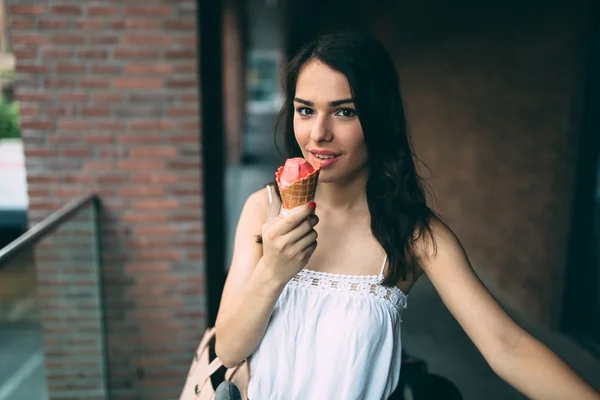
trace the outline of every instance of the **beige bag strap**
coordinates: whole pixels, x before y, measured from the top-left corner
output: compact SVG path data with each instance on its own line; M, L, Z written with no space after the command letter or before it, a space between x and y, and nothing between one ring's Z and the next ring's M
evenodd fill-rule
M270 185L266 185L269 197L269 202L270 206L267 221L271 221L272 219L277 217L280 213L282 205L281 201L279 197L275 191L275 188Z

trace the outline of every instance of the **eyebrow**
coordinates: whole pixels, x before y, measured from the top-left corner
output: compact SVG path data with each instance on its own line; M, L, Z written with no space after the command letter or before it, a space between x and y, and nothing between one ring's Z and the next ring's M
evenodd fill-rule
M351 97L346 99L336 100L329 103L331 107L335 107L344 104L350 103L354 103L354 101ZM296 97L294 100L296 102L302 103L302 104L310 106L314 106L313 102Z

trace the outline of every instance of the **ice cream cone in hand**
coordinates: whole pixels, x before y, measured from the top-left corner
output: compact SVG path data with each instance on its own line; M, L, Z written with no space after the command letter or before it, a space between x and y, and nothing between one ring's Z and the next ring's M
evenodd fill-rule
M276 181L278 185L283 205L283 212L288 211L305 204L313 200L317 184L320 167L313 168L311 164L302 157L288 159L285 164L278 169L276 173Z

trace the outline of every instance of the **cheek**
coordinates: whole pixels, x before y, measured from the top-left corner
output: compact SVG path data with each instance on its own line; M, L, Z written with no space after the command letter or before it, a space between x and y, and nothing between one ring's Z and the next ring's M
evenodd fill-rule
M350 143L348 143L349 147L351 146L352 149L357 161L363 161L368 158L366 146L364 142L364 136L362 130L359 125L358 129L353 130L352 134L349 135Z
M298 121L294 119L293 127L296 140L301 147L302 147L302 145L306 144L309 139L310 135L310 130L308 129L307 128L306 124L302 123L302 121Z

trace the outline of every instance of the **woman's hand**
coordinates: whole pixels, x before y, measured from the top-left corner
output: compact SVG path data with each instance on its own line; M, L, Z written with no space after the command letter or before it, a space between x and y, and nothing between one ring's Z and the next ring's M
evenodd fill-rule
M317 232L313 229L318 222L318 218L315 214L315 204L312 202L289 211L285 216L281 215L264 224L262 228L263 252L262 261L273 279L285 284L304 268L317 246Z

